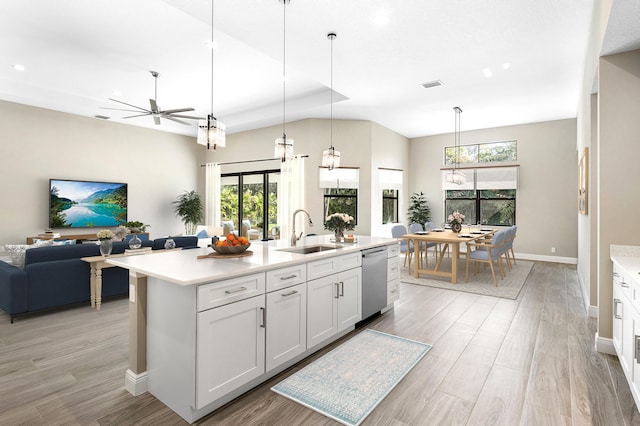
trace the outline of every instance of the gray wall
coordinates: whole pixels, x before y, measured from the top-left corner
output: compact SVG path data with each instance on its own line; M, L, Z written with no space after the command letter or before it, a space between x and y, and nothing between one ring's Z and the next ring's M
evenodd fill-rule
M461 133L461 145L510 140L518 140L519 185L516 206L516 222L518 226L518 233L514 248L518 255L534 259L575 263L577 259L577 180L576 119L561 120L480 130ZM443 148L454 144L453 134L446 134L410 139L410 193L424 191L431 208L433 221L442 222L445 215L443 209L444 204L440 170L443 165ZM551 247L556 247L556 253L551 253Z
M0 101L0 169L2 180L0 195L2 206L0 225L0 244L25 243L25 237L40 234L48 225L49 178L125 182L129 185L129 220L139 220L150 225L151 238L184 232L183 225L173 212L171 202L185 190L197 189L199 156L203 155L203 147L196 144L194 138L131 126L8 102ZM80 233L97 231L77 228L67 232Z

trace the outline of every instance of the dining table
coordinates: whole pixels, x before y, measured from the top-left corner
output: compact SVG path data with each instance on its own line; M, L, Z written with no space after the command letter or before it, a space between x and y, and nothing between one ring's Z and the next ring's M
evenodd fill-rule
M496 230L489 228L474 229L468 232L462 232L456 233L449 229L435 229L427 231L405 234L401 238L408 241L408 246L413 245L413 251L414 263L413 274L415 278L419 278L420 274L424 274L443 277L451 277L451 284L456 284L458 275L458 263L460 255L460 244L465 243L476 242L493 235ZM426 268L427 263L423 269L420 260L420 251L423 245L422 243L435 243L439 249L436 263L433 269ZM441 264L449 246L451 246L451 271L440 270ZM411 261L409 261L409 272L411 272Z

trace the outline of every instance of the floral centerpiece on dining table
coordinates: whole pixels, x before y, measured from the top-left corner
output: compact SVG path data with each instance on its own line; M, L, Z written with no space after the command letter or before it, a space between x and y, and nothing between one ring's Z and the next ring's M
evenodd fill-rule
M345 213L334 213L326 217L324 224L325 229L333 231L336 241L341 241L344 236L344 230L353 230L355 226L355 219L351 216Z
M449 215L447 220L449 223L452 231L456 233L460 232L461 231L463 222L464 222L465 216L458 211L456 211Z

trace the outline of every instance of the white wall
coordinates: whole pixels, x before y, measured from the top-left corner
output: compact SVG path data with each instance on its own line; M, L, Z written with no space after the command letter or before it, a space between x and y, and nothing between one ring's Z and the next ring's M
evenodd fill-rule
M461 133L461 145L510 140L518 140L519 185L516 206L516 221L518 233L514 248L517 253L536 259L576 262L577 256L577 180L576 119L569 119L472 131ZM410 193L423 191L431 208L432 220L438 223L445 219L444 204L440 170L443 165L443 148L454 144L453 133L410 139ZM556 253L551 252L552 247L556 247Z
M194 138L126 125L8 102L0 101L0 161L2 210L0 224L0 244L25 243L25 237L37 235L48 226L49 178L125 182L128 186L128 220L138 220L151 225L149 229L152 238L185 232L183 225L173 212L172 201L185 190L197 189L199 156L203 155L203 147L196 144ZM96 230L77 229L62 231L62 233L90 233Z

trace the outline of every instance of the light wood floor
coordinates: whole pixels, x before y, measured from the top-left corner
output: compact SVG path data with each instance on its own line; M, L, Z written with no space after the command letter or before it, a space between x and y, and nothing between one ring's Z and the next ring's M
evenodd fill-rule
M514 301L426 287L402 284L401 297L394 310L372 321L368 327L432 344L432 349L365 421L364 425L589 425L613 425L640 424L640 419L617 359L594 351L595 320L586 316L574 266L536 263L518 299ZM123 425L176 425L187 424L150 394L134 397L124 391L124 375L127 365L127 299L105 301L100 312L84 307L18 318L12 326L5 314L0 313L0 425L63 425L78 424ZM323 353L319 353L198 422L204 425L328 425L336 423L271 391L270 386Z

